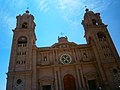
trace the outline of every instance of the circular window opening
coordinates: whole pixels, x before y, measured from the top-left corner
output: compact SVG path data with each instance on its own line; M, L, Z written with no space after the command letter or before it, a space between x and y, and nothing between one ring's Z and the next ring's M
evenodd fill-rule
M17 84L21 84L22 82L21 78L20 80L19 78L17 81Z

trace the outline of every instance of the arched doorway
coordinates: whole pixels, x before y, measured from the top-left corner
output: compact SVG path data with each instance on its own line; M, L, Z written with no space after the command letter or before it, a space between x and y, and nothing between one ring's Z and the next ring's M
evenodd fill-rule
M72 75L68 74L66 75L65 75L63 79L64 83L64 90L76 90L75 81L75 79Z

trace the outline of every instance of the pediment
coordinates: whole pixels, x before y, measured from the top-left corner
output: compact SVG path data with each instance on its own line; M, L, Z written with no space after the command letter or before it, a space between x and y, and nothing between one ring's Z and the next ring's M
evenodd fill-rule
M76 47L78 45L76 43L72 42L65 42L63 43L56 43L51 46L53 48L67 48Z

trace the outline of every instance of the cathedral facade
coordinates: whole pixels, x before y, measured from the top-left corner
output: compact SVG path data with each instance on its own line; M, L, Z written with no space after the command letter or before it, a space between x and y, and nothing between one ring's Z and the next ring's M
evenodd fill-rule
M84 28L85 32L85 36L87 43L88 44L81 44L79 45L73 42L69 42L67 37L58 37L58 42L49 47L37 47L35 43L36 41L35 27L34 16L30 14L28 10L23 14L16 17L17 19L16 27L13 31L14 34L13 37L11 52L8 72L7 75L7 83L6 90L115 90L120 89L120 73L119 56L107 29L107 25L103 23L99 13L95 13L86 9L86 13L84 15L84 19L82 20L82 24Z

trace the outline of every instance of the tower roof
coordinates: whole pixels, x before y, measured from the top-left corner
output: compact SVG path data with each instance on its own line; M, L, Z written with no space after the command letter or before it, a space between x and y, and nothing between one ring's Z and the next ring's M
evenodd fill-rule
M68 42L68 39L66 35L65 37L61 36L63 37L58 37L58 43L63 43Z

